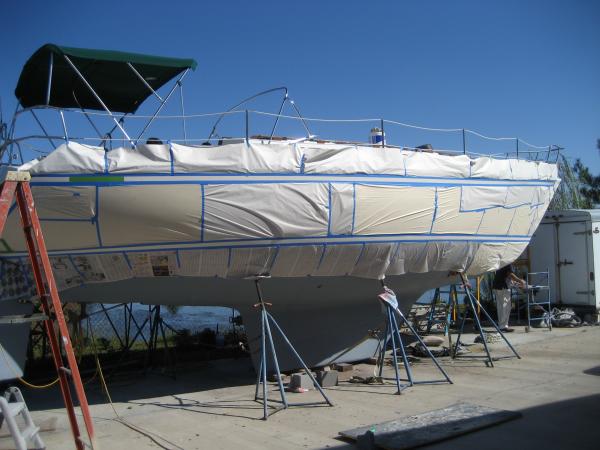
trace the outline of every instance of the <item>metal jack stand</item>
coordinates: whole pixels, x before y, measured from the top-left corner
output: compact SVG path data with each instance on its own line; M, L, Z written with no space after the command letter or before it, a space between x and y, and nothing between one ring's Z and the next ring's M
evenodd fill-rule
M383 365L387 346L391 338L392 346L392 356L395 373L395 377L397 388L397 394L401 394L402 390L418 384L435 384L447 382L453 384L449 377L413 327L398 307L398 303L394 292L386 286L384 280L380 280L385 292L377 296L386 310L386 327L384 341L378 357L379 371L378 376L382 378ZM401 336L396 315L398 315L402 323L408 327L410 331L417 339L441 373L442 373L445 379L421 381L415 381L412 374L412 370L408 361ZM407 384L403 384L399 374L398 364L397 350L398 346L400 350L403 364L407 374Z
M463 332L466 319L469 310L473 313L474 321L480 337L484 346L487 357L486 362L492 367L494 366L492 357L490 353L482 326L477 313L476 305L478 306L485 316L502 338L510 349L518 359L521 359L520 355L515 350L496 323L490 316L485 309L474 296L469 283L464 273L460 272L459 275L461 279L463 287L467 295L468 304L462 318L458 336L452 352L452 358L456 358L461 336ZM507 357L503 357L501 358L496 358L496 360L509 358Z
M327 404L332 407L334 405L328 398L312 374L283 331L271 314L268 312L267 307L273 304L264 302L260 285L260 281L265 278L270 278L270 275L259 275L248 278L254 280L259 302L254 305L254 307L260 309L261 317L261 352L260 367L256 384L255 401L262 401L263 405L263 420L267 420L270 415L282 409L286 409L291 406L306 406L322 404ZM324 398L325 402L289 403L287 400L282 380L269 321L273 325L312 381L316 388ZM269 413L268 409L267 384L267 351L266 340L268 341L281 398L282 405ZM259 390L262 383L262 399L259 395Z

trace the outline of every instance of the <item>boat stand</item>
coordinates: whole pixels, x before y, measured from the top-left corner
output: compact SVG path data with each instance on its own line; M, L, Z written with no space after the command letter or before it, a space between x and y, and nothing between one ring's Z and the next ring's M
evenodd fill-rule
M450 378L425 344L417 332L398 307L398 303L394 292L385 285L384 280L380 280L385 291L378 296L386 312L386 326L383 344L381 347L378 358L379 370L378 376L383 379L382 374L386 349L389 342L391 341L392 347L392 357L395 374L395 378L397 389L397 394L401 394L404 389L419 384L431 384L448 383L453 384ZM400 333L396 314L402 322L416 338L425 350L433 362L444 377L443 379L420 381L415 381L412 374L412 370L408 361L402 338ZM398 360L397 349L400 350L403 365L407 374L407 379L403 380L400 376L398 368ZM402 381L408 381L408 383L402 383Z
M474 319L476 328L478 331L486 353L486 365L494 366L493 361L495 360L511 358L512 356L500 357L492 358L489 350L484 331L477 313L477 307L482 312L510 349L516 358L521 359L521 357L507 339L505 335L485 309L475 297L471 291L471 287L464 273L459 274L468 302L462 318L458 336L451 354L454 360L457 356L457 352L460 345L460 340L463 333L467 314L471 311Z
M265 278L269 278L269 275L260 275L249 278L254 280L258 301L253 307L260 309L261 319L261 352L260 367L256 383L255 397L254 400L263 403L263 420L267 420L270 415L280 410L285 409L291 406L310 406L322 404L333 406L333 404L326 395L323 390L272 315L267 310L272 304L264 301L260 285L260 281ZM270 323L274 326L287 346L310 378L316 388L324 398L324 402L315 402L293 403L288 402L283 384L280 370L271 330ZM271 400L282 404L276 407L268 404L267 383L267 353L269 349L270 351L281 398L281 400ZM262 397L259 396L259 392L262 383ZM268 339L268 350L266 343ZM271 412L268 408L272 408Z

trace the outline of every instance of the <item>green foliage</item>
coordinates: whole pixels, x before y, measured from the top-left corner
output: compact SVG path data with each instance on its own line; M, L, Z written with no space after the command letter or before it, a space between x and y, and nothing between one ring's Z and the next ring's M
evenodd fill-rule
M561 182L550 205L550 210L571 209L592 209L600 204L600 175L592 175L589 168L584 165L578 157L573 164L562 154L557 163ZM597 146L600 150L600 139Z
M580 186L579 187L579 191L583 199L582 198L583 207L587 209L595 208L593 206L600 204L600 176L591 174L588 168L581 163L580 159L577 159L573 167L574 171L577 175Z

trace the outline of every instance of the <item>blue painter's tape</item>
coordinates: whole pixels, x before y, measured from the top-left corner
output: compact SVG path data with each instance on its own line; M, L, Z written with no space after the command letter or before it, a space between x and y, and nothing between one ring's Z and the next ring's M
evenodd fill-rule
M98 242L100 247L103 247L103 244L100 230L99 219L99 191L100 187L96 186L95 193L95 215L93 220L95 224Z
M60 181L56 182L42 181L36 181L29 183L34 186L67 186L71 187L78 186L125 186L129 185L133 186L144 185L189 185L200 184L209 185L214 184L225 185L250 184L324 184L329 181L295 180L260 180L256 181L249 179L231 180L233 181L221 180L210 181L202 180L181 180L172 179L165 181L128 181L125 179L122 181ZM440 182L418 183L407 181L400 181L396 182L388 181L357 181L356 184L378 186L394 186L419 187L463 187L461 183ZM507 184L471 183L465 186L482 187L549 187L545 184ZM341 183L350 183L350 181L342 181Z
M431 226L430 229L430 234L433 233L433 229L437 214L438 208L438 190L436 186L434 196L434 209Z
M478 234L484 218L485 216L486 211L484 210L481 217L480 222L476 231L476 234Z
M461 233L434 233L410 234L368 234L353 235L357 240L343 241L348 236L331 236L273 237L265 240L282 242L273 242L262 244L251 244L251 242L263 241L265 239L257 238L203 241L171 242L130 244L126 246L122 245L104 246L101 249L106 251L96 253L108 253L112 249L118 249L117 252L149 251L151 250L136 250L141 247L158 246L165 246L162 250L173 250L180 248L182 244L197 244L199 247L185 247L185 249L205 248L209 249L228 248L260 247L278 245L304 246L309 245L326 245L326 244L319 242L298 243L288 244L284 241L293 240L307 241L317 239L331 239L328 245L363 244L365 238L384 238L380 240L369 240L368 243L385 242L427 242L423 239L414 239L415 236L437 238L436 241L456 241L465 242L466 238L471 238L478 241L488 241L492 238L500 239L504 242L514 241L529 242L531 235L480 234L476 235ZM77 249L59 249L49 252L53 254L73 254L86 253L93 254L97 247L89 247ZM200 244L224 244L204 247ZM233 245L247 243L249 245ZM22 254L14 251L14 255Z
M133 271L133 268L128 256L126 252L122 252L122 253L129 268L129 269Z
M507 234L509 233L512 226L512 224L516 215L517 211L515 210L513 214L513 218L512 216L511 221L509 225L507 230Z
M171 141L168 141L169 148L170 162L170 175L174 175L175 174L174 167L174 155L173 153Z
M352 219L350 235L354 235L355 224L356 208L356 183L353 183L353 202Z
M205 186L201 184L201 234L200 238L201 242L204 242L205 219Z
M279 244L278 246L277 244L275 247L275 253L272 261L269 267L269 273L271 272L275 264L279 254L280 248Z
M280 243L246 244L233 247L228 245L205 247L200 246L192 247L186 247L185 250L220 250L236 248L242 249L251 248L264 248L278 245L281 247L334 246L355 245L364 243L367 244L373 244L414 243L427 244L428 241L406 238L404 239L395 238L391 239L380 239L366 242L364 241L355 241L324 243ZM454 239L450 238L441 240L436 240L436 242L444 242L467 243L471 242L486 243L528 243L530 236L526 239L512 237L499 241L482 238L480 239ZM89 251L89 249L58 250L49 252L51 256L86 255L91 255L108 254L112 253L109 248L103 247L102 251ZM178 250L178 247L172 247L145 249L129 248L126 250L118 250L117 253L146 253L172 251ZM11 254L9 257L19 257L26 254L23 252Z
M327 235L331 237L331 229L332 209L332 187L331 183L328 183L328 218Z
M81 286L85 286L85 277L81 271L78 268L73 259L73 257L72 255L68 255L68 258L72 265L74 269L81 278L82 280Z
M443 185L445 181L452 184L461 184L461 180L477 180L483 182L495 182L510 185L538 185L551 186L555 183L552 180L546 181L538 179L525 179L521 180L509 179L499 179L483 177L479 178L459 177L441 177L433 176L386 174L364 174L352 173L348 174L332 173L309 173L303 172L302 176L309 179L313 177L326 177L337 178L350 177L371 178L375 179L380 178L391 178L401 180L407 179L406 183L416 179L435 180L435 182ZM293 172L233 173L196 172L168 173L121 173L115 174L120 176L151 177L187 177L191 176L214 177L236 177L243 176L248 178L257 177L282 177L299 176L298 172ZM74 175L67 173L65 174L41 174L32 177L32 183L37 178L68 178ZM96 172L84 175L87 177L102 177L107 175L103 172Z
M518 204L510 206L506 206L505 207L509 192L508 188L511 186L504 186L494 185L491 187L507 187L504 201L504 205L497 205L479 208L469 209L464 209L462 205L463 203L463 189L469 186L460 186L461 191L460 196L459 212L484 212L488 210L499 209L513 209L518 208L524 206L532 206L531 202L525 202ZM517 186L516 184L512 186Z
M300 174L304 174L305 172L305 168L306 156L304 153L301 158L300 165Z
M108 174L109 172L108 154L108 152L106 149L104 152L104 174Z
M178 248L175 252L176 258L177 267L179 268L181 267L179 251Z
M322 252L318 263L316 268L317 272L320 268L325 256L328 244L322 244Z
M356 267L361 259L364 253L365 249L365 244L363 241L362 245L361 250L355 262L354 267Z

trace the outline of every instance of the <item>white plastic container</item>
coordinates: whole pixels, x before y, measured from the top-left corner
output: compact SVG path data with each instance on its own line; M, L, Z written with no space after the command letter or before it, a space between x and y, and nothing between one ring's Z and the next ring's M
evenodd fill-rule
M384 145L385 143L385 135L384 131L376 127L371 129L370 136L370 143L373 145Z

